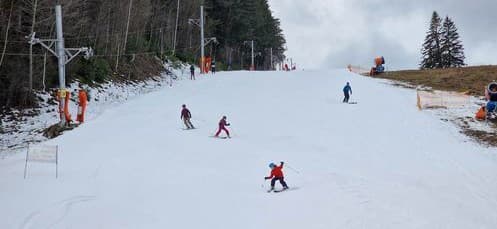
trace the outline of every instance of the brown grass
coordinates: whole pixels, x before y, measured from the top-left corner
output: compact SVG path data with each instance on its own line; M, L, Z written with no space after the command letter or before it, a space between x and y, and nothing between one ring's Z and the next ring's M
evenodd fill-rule
M484 89L491 81L497 81L497 66L475 66L471 67L455 68L445 69L423 70L415 70L393 71L378 75L374 77L396 80L408 83L417 86L425 86L430 87L436 90L441 90L462 92L466 92L471 95L480 96L484 96Z

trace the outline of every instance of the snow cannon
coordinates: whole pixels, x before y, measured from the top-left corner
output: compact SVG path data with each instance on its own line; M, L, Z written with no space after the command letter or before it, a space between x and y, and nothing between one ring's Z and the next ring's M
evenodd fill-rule
M495 92L497 89L497 82L493 82L488 85L488 89L487 89L489 93L497 93Z
M385 71L385 67L383 65L385 64L385 60L383 56L379 56L381 57L377 57L374 59L375 67L372 67L370 72L370 76L372 76L386 72Z

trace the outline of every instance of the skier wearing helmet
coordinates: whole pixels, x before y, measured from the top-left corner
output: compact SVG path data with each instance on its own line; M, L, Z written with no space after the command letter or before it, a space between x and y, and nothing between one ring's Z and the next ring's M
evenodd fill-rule
M230 126L230 124L226 122L227 117L225 116L223 116L221 120L219 122L219 128L216 134L215 133L215 137L219 137L219 133L220 135L221 131L225 131L227 135L228 138L230 138L230 134L228 130L227 131L226 126Z
M282 186L283 186L283 190L289 189L285 181L284 180L284 176L282 171L284 163L285 162L280 162L280 166L276 166L276 164L272 163L268 164L271 169L271 171L270 176L266 177L265 176L265 180L271 179L271 188L268 192L274 191L274 188L276 181L279 181Z

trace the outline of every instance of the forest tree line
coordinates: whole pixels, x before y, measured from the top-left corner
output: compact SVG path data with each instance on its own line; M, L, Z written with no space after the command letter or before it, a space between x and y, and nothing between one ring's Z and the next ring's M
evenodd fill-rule
M260 70L270 69L270 52L272 48L274 63L284 59L285 42L279 20L272 15L267 0L113 0L0 0L0 108L37 106L34 91L47 90L58 86L57 58L39 45L30 45L26 37L35 32L37 38L54 39L56 35L54 9L56 4L62 4L64 37L66 48L92 47L95 56L87 60L79 56L66 67L66 75L68 83L75 79L88 84L99 83L108 80L140 80L159 73L161 66L159 58L178 59L198 64L200 55L200 28L189 23L190 19L200 19L200 5L205 5L205 38L216 37L218 42L205 46L206 54L216 60L219 68L226 69L228 65L233 70L248 69L250 62L250 47L245 41L255 40L256 68Z

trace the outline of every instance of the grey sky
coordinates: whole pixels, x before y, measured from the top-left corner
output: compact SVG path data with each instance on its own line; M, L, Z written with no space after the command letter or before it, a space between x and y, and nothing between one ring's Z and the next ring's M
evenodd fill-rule
M497 64L497 0L418 0L414 1L400 0L269 0L273 12L276 17L280 18L286 39L288 50L286 54L298 63L299 67L308 68L343 67L350 63L370 67L375 56L381 55L385 56L387 68L394 69L417 68L420 61L420 50L434 9L443 17L447 15L455 21L465 48L466 63L470 65Z

